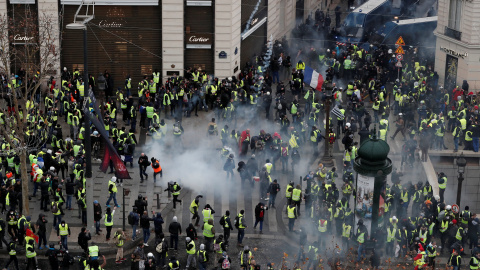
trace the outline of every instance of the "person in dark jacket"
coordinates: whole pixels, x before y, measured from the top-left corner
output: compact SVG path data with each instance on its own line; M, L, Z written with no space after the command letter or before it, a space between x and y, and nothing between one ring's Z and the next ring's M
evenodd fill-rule
M44 214L39 214L39 217L35 225L36 230L39 237L38 245L40 250L43 249L42 244L42 240L45 247L46 248L48 248L47 244L46 235L46 225L44 224L48 223ZM0 245L1 247L1 242Z
M82 227L81 230L80 234L78 236L78 243L82 249L83 249L85 254L88 254L88 241L91 240L91 235L89 230L88 230L84 227Z
M189 237L194 240L197 240L197 232L195 228L191 222L188 227L186 229L186 233L187 237Z
M51 243L49 248L45 254L46 257L48 257L51 269L59 269L59 263L58 258L59 250L55 249L55 245L52 243Z
M139 193L137 201L136 199L134 205L137 209L137 213L140 215L142 215L146 209L148 205L147 197L144 197L140 194Z
M100 221L102 217L102 210L101 206L97 200L95 200L94 203L94 219L96 230L96 234L99 235L102 230L100 228Z
M156 213L156 214L153 218L154 225L155 231L155 235L157 239L162 232L163 234L163 225L164 221L162 217L161 213Z
M147 211L144 211L143 214L140 219L140 226L142 227L143 231L143 239L144 245L148 247L148 243L147 243L150 236L150 221L154 220L153 219L149 217ZM153 210L152 213L154 214Z
M260 224L260 234L262 234L263 224L265 214L265 210L268 210L268 207L265 207L264 203L261 202L257 204L257 205L255 208L255 221L254 228L255 230L259 222Z
M267 206L275 208L275 201L277 194L280 190L280 186L278 183L277 179L275 179L269 186L267 191L270 195L270 199Z
M177 222L177 218L178 217L174 216L172 221L169 226L170 240L170 249L174 248L173 247L173 242L175 242L175 245L174 249L177 250L178 248L178 238L181 233L181 227L180 223Z
M150 166L150 162L148 158L148 156L143 153L141 153L141 155L139 158L138 162L140 169L140 173L141 183L143 183L144 179L144 175L146 180L147 178L148 180L148 174L145 172L147 167Z
M234 229L233 228L230 217L230 211L228 210L226 210L225 215L220 219L224 220L219 224L221 224L223 228L225 244L228 246L228 240L230 236L230 232Z
M71 179L69 179L65 185L66 187L66 193L67 197L66 204L66 209L71 210L73 209L71 204L73 196L74 196L75 188L75 184L73 180Z
M48 191L49 187L49 183L44 179L43 178L41 184L40 182L41 196L41 207L40 209L45 211L45 212L49 211L48 207L49 199L49 195Z

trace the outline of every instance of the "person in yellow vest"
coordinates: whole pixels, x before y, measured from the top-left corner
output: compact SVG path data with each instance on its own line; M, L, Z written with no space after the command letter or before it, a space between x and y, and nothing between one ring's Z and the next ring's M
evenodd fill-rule
M113 227L113 218L115 211L117 207L114 207L113 212L112 210L109 206L106 210L104 221L107 233L106 234L106 241L110 241L111 231Z
M195 226L199 226L199 222L200 218L198 214L198 209L199 199L204 197L202 195L198 195L191 203L189 209L190 211L193 215L192 219L196 219Z
M364 224L362 219L360 219L357 224L357 231L355 235L356 240L359 246L358 247L358 256L356 261L359 262L361 261L361 257L366 258L366 254L365 253L366 251L365 242L368 238L368 232L366 227Z
M119 264L125 261L123 250L124 243L126 239L126 237L125 232L120 229L118 229L114 236L114 238L116 242L117 249L116 258L116 263Z
M203 224L201 229L203 230L203 235L205 239L205 241L204 243L206 247L206 250L207 252L211 250L211 246L215 237L215 233L214 224L213 218L209 218L208 221Z
M66 224L65 220L63 220L62 219L61 224L58 225L57 235L60 239L62 245L65 250L68 250L68 245L67 241L71 234L70 228L69 228L68 224Z
M296 65L296 70L302 73L304 72L305 68L305 63L301 62L303 61L301 60L300 59Z
M301 187L298 183L297 185L292 191L292 205L293 203L296 207L296 216L300 217L300 206L302 199L302 192Z
M181 205L182 201L183 200L179 200L178 197L180 194L181 187L178 183L174 181L170 181L168 184L168 188L163 191L170 191L173 196L173 201L172 199L173 204L173 208L176 209L176 204L178 201Z
M470 267L471 270L478 270L480 266L479 267L480 253L475 253L477 254L473 254L473 256L471 258L469 263Z
M242 209L236 218L235 227L236 227L238 231L237 238L237 246L243 246L242 242L245 234L245 230L248 226L246 224L245 217L244 219L245 211L246 210ZM238 220L238 224L237 222Z
M187 261L186 269L189 269L190 265L196 265L196 248L195 241L189 237L186 237L185 244L186 242Z
M116 197L117 191L116 181L117 179L114 175L110 180L108 184L108 188L110 196L106 203L106 206L109 207L111 206L109 205L112 199L113 199L114 202L116 207L119 207Z
M211 204L206 204L203 210L202 209L203 221L205 223L207 223L209 219L212 219L213 221L213 215L215 212L210 205Z
M295 182L291 181L290 182L287 186L285 190L286 190L286 196L287 202L287 206L291 204L292 202L292 195L294 187L294 183ZM287 212L288 214L288 209Z
M342 247L346 250L349 250L350 242L352 235L353 230L350 222L344 221L342 224L342 242L344 246Z
M288 226L290 232L293 232L294 230L295 221L297 217L297 207L295 206L295 202L291 201L293 202L289 205L287 205L287 216L289 221Z
M329 224L328 220L330 219L330 213L327 212L326 214L322 215L318 222L318 241L320 250L324 249L325 247L326 239L328 236L328 228Z
M35 249L35 241L33 238L29 238L25 245L26 251L27 265L25 269L29 270L30 269L37 269L36 254L37 256Z

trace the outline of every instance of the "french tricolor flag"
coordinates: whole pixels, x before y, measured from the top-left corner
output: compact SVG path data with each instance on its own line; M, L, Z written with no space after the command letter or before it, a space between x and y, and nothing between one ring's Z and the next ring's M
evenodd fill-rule
M313 88L319 91L321 91L324 80L323 76L319 73L308 66L306 66L304 70L304 82L309 85Z

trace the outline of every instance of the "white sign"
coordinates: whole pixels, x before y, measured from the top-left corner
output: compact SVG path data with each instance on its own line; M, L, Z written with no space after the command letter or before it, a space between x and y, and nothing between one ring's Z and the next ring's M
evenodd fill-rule
M440 47L440 50L444 52L453 56L460 57L460 58L465 59L467 56L468 58L468 53L466 52L463 53L455 51L455 50L444 47Z
M206 45L200 44L187 44L186 47L188 49L211 49L212 45L210 44Z
M209 40L209 38L203 37L201 37L191 36L189 39L190 42L203 42L201 43L208 42Z
M33 39L35 37L22 36L18 34L17 34L14 36L14 40L17 41L29 41Z

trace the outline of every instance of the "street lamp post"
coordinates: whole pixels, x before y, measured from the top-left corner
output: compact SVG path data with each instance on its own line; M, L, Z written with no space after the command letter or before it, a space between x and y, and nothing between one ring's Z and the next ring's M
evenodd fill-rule
M328 149L330 148L328 136L330 125L330 108L332 100L333 95L332 91L333 87L330 81L326 81L328 82L325 82L325 97L326 97L324 102L325 116L325 131L324 154L321 161L325 165L323 166L332 167L334 166L332 157L330 157Z
M125 222L126 218L125 207L126 209L125 204L125 196L128 196L130 192L130 190L125 188L123 188L123 208L122 206L123 210L122 208L123 216L123 231L127 230L126 229L126 226Z
M358 155L355 159L354 164L354 169L357 173L356 187L357 193L354 205L356 210L357 198L362 199L367 196L372 199L372 208L370 228L370 235L374 235L379 227L381 227L383 218L380 211L380 199L382 191L386 184L386 176L392 172L392 162L388 157L390 149L389 145L384 141L377 138L376 131L371 138L362 143L358 151ZM358 218L365 218L360 213ZM355 211L354 217L357 217L357 211Z
M460 205L462 189L462 184L464 179L464 175L466 164L467 163L463 155L463 151L460 156L456 159L456 163L458 167L458 181L457 192L456 203L459 207Z
M85 133L84 139L85 145L85 155L86 163L85 174L87 189L86 194L87 198L87 205L89 204L93 206L93 183L91 183L92 179L91 149L91 139L90 124L87 117L85 116L83 117ZM82 23L78 23L76 22L65 25L67 29L76 30L83 30L83 41L84 71L83 73L85 92L88 99L89 88L88 79L88 62L87 39L87 31L86 20ZM94 224L93 213L93 207L88 207L87 208L87 224ZM88 103L85 103L84 113L88 108Z

